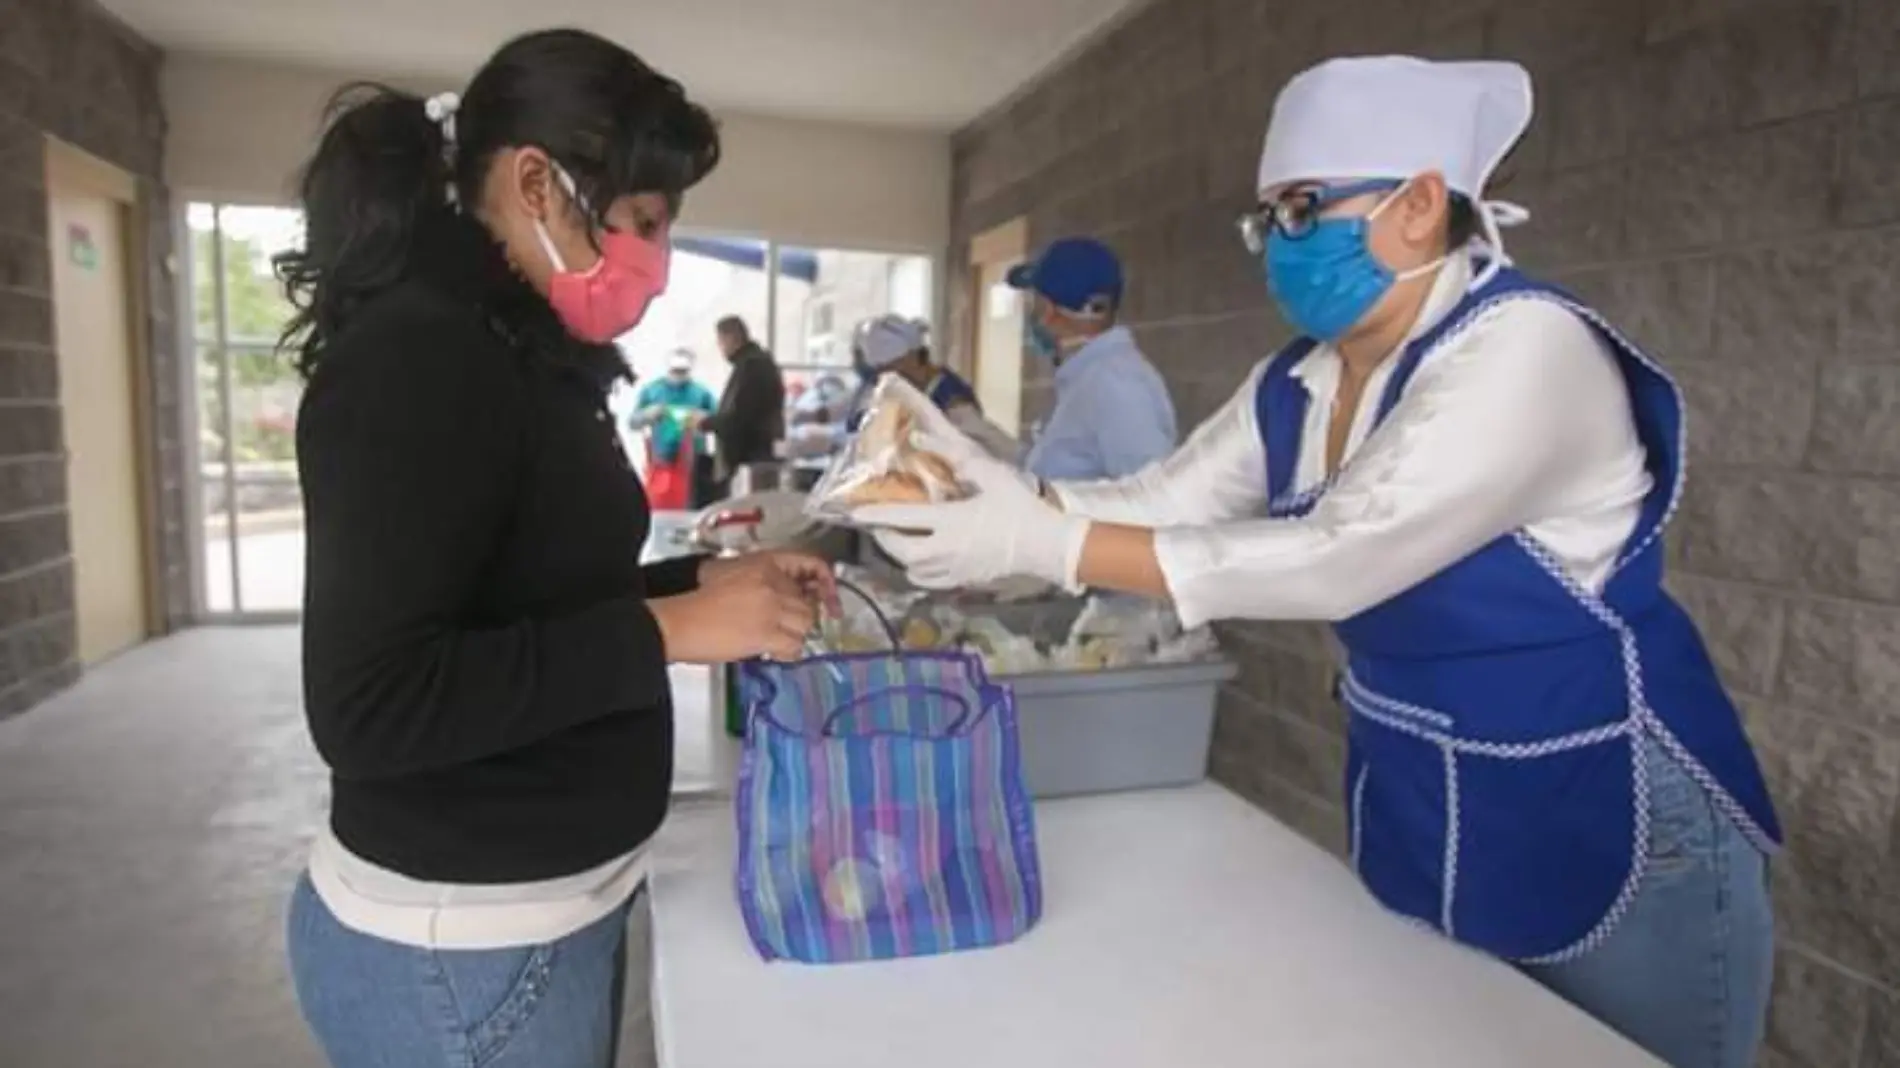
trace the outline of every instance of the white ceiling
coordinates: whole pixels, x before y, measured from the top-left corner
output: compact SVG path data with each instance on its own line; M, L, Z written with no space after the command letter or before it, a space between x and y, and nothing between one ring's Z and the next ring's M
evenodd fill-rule
M346 71L461 83L502 40L524 31L552 26L580 26L623 42L709 105L782 115L930 128L951 128L976 117L1139 0L242 0L101 0L107 8L163 48Z

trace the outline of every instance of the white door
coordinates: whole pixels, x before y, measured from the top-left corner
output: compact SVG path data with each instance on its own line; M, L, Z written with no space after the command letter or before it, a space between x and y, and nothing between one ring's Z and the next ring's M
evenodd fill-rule
M999 427L1020 438L1023 374L1023 306L1021 295L1007 286L1007 272L1026 257L1027 227L1024 220L1017 220L978 236L971 244L973 332L975 342L974 385L985 415Z
M69 489L69 519L74 567L79 656L83 664L95 664L149 636L143 502L140 484L133 299L128 219L132 179L63 146L49 144L47 172L56 341Z

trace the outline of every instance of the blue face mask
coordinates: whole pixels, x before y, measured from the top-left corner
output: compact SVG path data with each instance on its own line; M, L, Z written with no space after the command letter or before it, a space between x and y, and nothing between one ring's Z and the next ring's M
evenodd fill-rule
M1026 348L1039 358L1048 361L1054 361L1060 349L1059 341L1051 331L1032 315L1024 316L1024 343Z
M1398 275L1371 253L1367 238L1371 223L1397 195L1396 191L1365 216L1314 219L1297 238L1277 228L1269 234L1263 257L1269 289L1285 317L1302 334L1324 342L1336 341L1362 320L1397 282L1435 270L1442 259Z

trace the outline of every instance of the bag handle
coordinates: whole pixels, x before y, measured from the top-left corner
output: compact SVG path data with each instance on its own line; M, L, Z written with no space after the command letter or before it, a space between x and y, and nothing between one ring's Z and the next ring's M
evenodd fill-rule
M902 642L898 630L873 597L857 585L845 579L833 577L838 588L851 592L866 605L884 633L894 653L902 653Z
M954 734L963 728L972 715L972 705L967 695L943 687L918 684L879 688L859 695L832 711L823 722L819 734L834 738L833 727L840 717L876 699L897 693L903 693L914 697L935 696L954 702L960 710L957 716L943 731L947 734ZM901 734L906 732L880 731L870 733L889 734Z

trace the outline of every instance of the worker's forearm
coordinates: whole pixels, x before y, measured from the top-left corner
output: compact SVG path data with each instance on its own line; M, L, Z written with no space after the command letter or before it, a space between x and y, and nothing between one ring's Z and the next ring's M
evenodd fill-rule
M1085 587L1143 595L1163 600L1171 596L1155 552L1154 533L1151 529L1096 522L1091 524L1084 542L1077 573L1078 581Z

